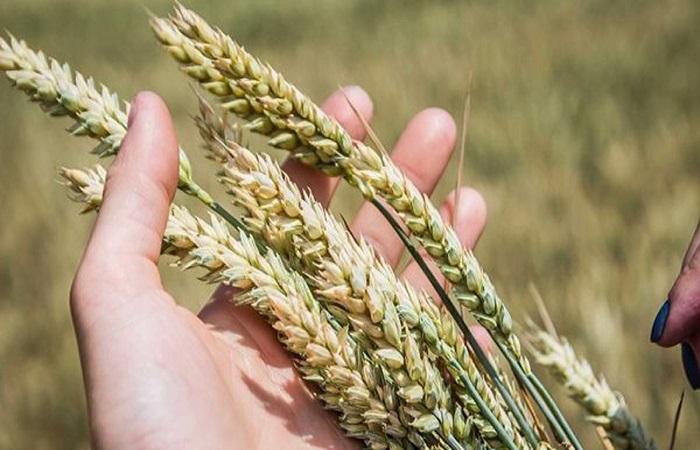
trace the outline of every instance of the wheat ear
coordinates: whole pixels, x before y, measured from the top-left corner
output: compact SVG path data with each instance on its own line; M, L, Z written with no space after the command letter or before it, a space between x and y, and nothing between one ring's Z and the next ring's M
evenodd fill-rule
M73 135L88 136L100 142L91 152L101 157L112 156L118 152L127 131L129 103L121 101L118 96L103 85L97 86L94 80L72 70L68 64L62 64L53 58L45 56L43 52L31 49L25 42L10 35L9 42L0 37L0 68L14 86L26 93L32 101L37 102L45 112L52 116L69 116L75 123L67 130ZM235 226L240 227L239 223L202 188L193 179L192 169L186 153L180 147L179 152L179 189L186 193L195 197Z
M443 222L436 208L402 173L386 154L377 152L360 142L354 142L338 123L326 115L310 100L268 65L259 61L224 33L210 26L194 12L178 5L170 19L153 18L151 23L157 38L180 64L185 72L218 98L226 109L248 121L247 129L270 136L269 145L292 151L301 161L334 175L341 174L379 208L383 208L377 198L382 197L395 209L413 235L434 259L445 276L454 284L453 295L489 331L521 382L536 401L561 440L570 440L577 449L582 448L560 411L545 389L531 371L518 339L512 332L512 318L473 254L461 246L455 232Z
M209 223L192 215L187 209L174 205L171 209L164 237L163 252L175 257L178 265L186 269L198 267L207 270L203 280L213 283L222 282L238 287L243 291L235 298L236 303L249 304L259 313L267 317L278 332L282 343L296 356L297 367L307 381L315 382L323 391L319 396L328 407L341 413L339 421L349 436L365 440L371 448L402 448L413 445L403 439L408 434L400 424L396 413L391 413L385 405L396 402L383 395L388 391L367 360L358 353L358 345L345 328L339 327L323 311L300 275L285 268L284 262L272 250L262 255L254 240L243 232L234 237L226 225L212 214ZM100 165L90 170L60 168L59 174L69 190L71 199L87 206L84 211L98 209L101 204L106 172Z
M620 394L612 391L605 379L596 377L588 362L577 355L567 340L556 336L531 324L530 340L535 361L548 369L550 373L564 386L569 396L588 413L587 419L596 425L601 426L616 449L625 450L656 450L656 445L646 434L639 420L632 415Z
M440 310L425 293L416 293L406 284L398 280L390 267L384 263L364 240L351 236L347 229L308 194L302 195L276 164L266 155L254 154L226 137L237 135L235 131L227 129L226 123L217 117L206 103L202 101L197 123L208 150L208 157L222 163L221 179L247 216L243 220L252 231L264 236L268 243L287 255L308 277L317 294L329 304L341 306L347 313L351 323L382 347L388 344L397 358L403 356L408 371L423 387L430 382L411 366L412 359L401 338L401 323L418 331L426 346L444 359L448 367L454 367L453 376L459 380L465 376L509 435L514 433L511 422L471 358L452 318L444 309ZM475 416L475 425L488 440L498 435L482 414L476 401L463 392L469 409ZM522 446L520 435L515 433L516 445ZM424 405L435 404L434 400L425 398Z

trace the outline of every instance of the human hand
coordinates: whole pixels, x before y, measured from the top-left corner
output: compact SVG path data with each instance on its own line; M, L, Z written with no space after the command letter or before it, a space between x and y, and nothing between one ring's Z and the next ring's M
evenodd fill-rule
M142 92L133 102L128 132L120 152L108 172L103 204L71 290L71 306L85 380L92 442L96 448L204 448L355 448L357 443L344 437L334 418L325 411L293 369L292 361L277 341L271 328L251 308L235 306L229 301L235 293L230 287L220 286L208 304L196 315L178 305L162 286L157 267L162 236L177 183L178 156L176 139L168 109L156 95ZM402 134L391 157L426 194L432 192L448 162L455 140L455 124L446 112L429 108L413 118ZM397 265L404 247L378 212L365 203L351 225L354 233L363 235L390 264ZM346 101L345 94L368 121L372 113L372 102L362 90L355 87L333 94L322 106L357 139L364 138L364 129ZM475 190L465 189L461 192L457 220L459 237L466 246L473 247L484 227L486 218L485 202ZM283 168L303 188L310 188L319 201L328 205L338 182L290 159ZM413 262L403 275L420 289L430 285ZM455 210L453 192L441 207L441 213L450 222Z
M697 359L700 355L700 222L695 231L682 263L681 270L665 301L661 307L653 323L651 333L651 341L667 347L682 343L682 357L684 368L689 382L693 389L700 389L700 372Z

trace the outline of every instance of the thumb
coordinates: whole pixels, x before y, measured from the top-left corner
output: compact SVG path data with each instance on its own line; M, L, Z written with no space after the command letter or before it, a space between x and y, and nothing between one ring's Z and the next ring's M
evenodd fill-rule
M109 169L106 182L103 203L73 286L74 307L80 307L83 298L92 297L90 308L102 308L101 303L112 303L114 298L124 302L137 298L143 291L161 287L156 263L159 255L161 242L168 215L169 205L176 190L178 174L178 153L176 139L170 114L164 102L155 93L143 92L136 96L130 110L128 131L118 155ZM116 305L105 305L110 309Z

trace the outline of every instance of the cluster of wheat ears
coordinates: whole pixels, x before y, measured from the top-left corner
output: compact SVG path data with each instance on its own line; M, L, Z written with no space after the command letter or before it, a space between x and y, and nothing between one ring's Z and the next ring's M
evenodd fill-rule
M162 249L179 267L204 269L203 281L234 285L242 292L232 301L249 305L268 320L286 349L293 354L298 372L328 409L336 411L340 428L372 449L512 449L583 448L545 387L532 371L510 313L472 252L462 247L453 229L443 220L429 198L418 190L384 152L352 139L340 125L267 64L250 55L240 44L190 10L177 4L169 17L150 20L157 40L187 74L216 99L216 108L200 97L197 123L208 157L216 163L218 180L226 187L236 211L236 217L196 183L186 153L180 149L179 190L202 201L210 210L208 219L199 218L182 206L172 205ZM106 88L11 36L0 40L0 68L11 82L52 116L68 116L73 122L69 132L99 141L93 152L100 157L116 155L127 131L128 105ZM347 227L306 192L301 192L267 154L255 153L241 145L241 135L250 132L266 135L270 146L289 151L296 159L330 175L341 176L379 209L430 278L438 299L403 282L361 237L352 236ZM619 394L612 391L562 337L532 326L522 336L536 362L550 369L596 427L605 449L656 449ZM90 169L60 169L60 176L75 201L84 204L84 212L100 209L106 173L100 165ZM485 352L470 332L461 311L489 331L498 355ZM421 246L449 282L449 287L439 284L418 251Z

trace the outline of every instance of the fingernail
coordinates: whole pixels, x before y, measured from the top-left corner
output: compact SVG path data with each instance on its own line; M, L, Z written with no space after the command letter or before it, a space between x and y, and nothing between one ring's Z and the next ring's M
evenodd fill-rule
M689 383L694 390L700 389L700 373L694 351L690 345L686 343L682 343L682 357L684 369Z
M655 343L659 341L663 335L669 313L670 309L670 304L668 300L666 300L661 307L658 312L654 320L651 330L650 338L651 342Z

